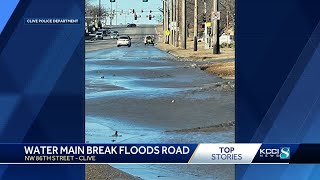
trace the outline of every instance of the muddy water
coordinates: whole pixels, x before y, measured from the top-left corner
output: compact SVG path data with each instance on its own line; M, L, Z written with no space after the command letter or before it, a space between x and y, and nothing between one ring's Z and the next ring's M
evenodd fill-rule
M167 60L172 58L165 53L153 47L133 43L132 48L116 48L98 51L86 54L86 142L91 143L209 143L234 142L234 131L227 131L207 133L183 133L167 132L167 130L175 130L209 126L234 120L234 93L217 91L209 88L203 88L223 80L207 74L197 69L186 67L184 63ZM233 166L213 165L112 165L115 167L136 176L146 179L160 178L165 179L234 179L234 171ZM111 137L117 130L121 136L117 137Z

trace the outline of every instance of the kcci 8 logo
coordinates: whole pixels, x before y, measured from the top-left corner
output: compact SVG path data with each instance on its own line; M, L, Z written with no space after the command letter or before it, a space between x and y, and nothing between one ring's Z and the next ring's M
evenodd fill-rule
M290 147L281 147L280 149L276 148L272 148L260 149L260 157L261 157L270 158L268 157L272 158L276 157L282 159L290 159Z

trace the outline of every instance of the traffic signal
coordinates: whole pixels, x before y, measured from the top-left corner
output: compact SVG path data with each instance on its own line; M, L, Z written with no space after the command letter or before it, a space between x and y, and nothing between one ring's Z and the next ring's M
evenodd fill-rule
M135 10L133 8L132 13L135 13Z
M205 22L206 22L206 17L205 13L202 17L202 21Z
M150 16L149 14L149 20L153 19L152 18L151 14Z
M152 13L152 10L150 10L150 13Z
M143 10L141 10L141 13L143 13Z
M115 2L115 0L110 0L110 2Z
M148 0L143 0L143 2L148 2Z
M137 15L134 15L134 20L137 20Z

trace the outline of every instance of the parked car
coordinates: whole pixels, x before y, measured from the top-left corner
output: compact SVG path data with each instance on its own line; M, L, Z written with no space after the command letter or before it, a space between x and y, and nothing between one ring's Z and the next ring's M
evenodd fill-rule
M131 40L130 36L121 36L119 37L118 38L117 43L117 47L124 46L132 47L131 46Z
M97 32L95 38L98 39L103 40L103 33L101 32Z
M128 24L127 27L136 27L136 24Z

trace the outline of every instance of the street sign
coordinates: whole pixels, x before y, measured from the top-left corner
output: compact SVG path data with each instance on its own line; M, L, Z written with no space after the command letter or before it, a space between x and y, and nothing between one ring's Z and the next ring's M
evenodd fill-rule
M170 29L175 29L177 25L177 23L175 22L170 22L169 25Z
M220 12L219 11L217 12L212 12L212 16L213 20L220 20Z
M168 37L170 35L170 31L168 30L167 29L165 33Z

